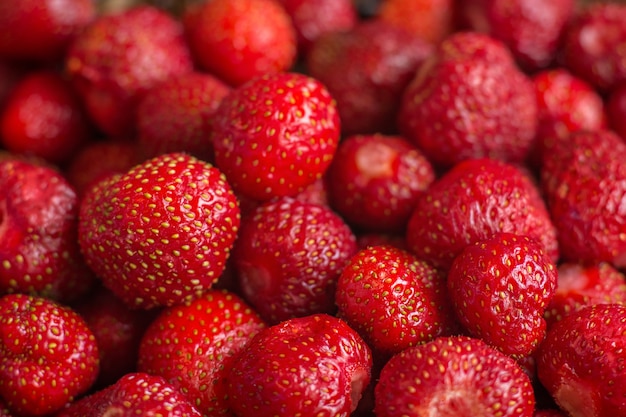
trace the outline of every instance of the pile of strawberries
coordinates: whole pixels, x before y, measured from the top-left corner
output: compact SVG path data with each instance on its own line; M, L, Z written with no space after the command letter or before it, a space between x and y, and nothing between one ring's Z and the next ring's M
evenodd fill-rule
M0 417L191 417L607 417L626 416L626 4L578 3L573 0L203 0L184 5L181 15L146 3L111 14L98 11L93 0L0 0Z

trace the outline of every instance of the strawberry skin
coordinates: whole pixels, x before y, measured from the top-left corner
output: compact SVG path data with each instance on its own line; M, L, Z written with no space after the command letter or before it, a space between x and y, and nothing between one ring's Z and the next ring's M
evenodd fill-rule
M554 325L548 333L538 352L538 378L554 398L557 404L571 416L582 417L605 417L626 415L626 306L614 304L602 304L586 307L569 315Z
M356 332L340 319L324 314L317 314L299 318L290 319L260 331L233 359L232 366L227 370L228 398L234 413L239 417L270 416L290 416L313 417L321 416L348 417L356 408L362 392L369 383L372 364L372 358L369 348Z
M530 380L523 370L513 359L489 346L479 339L475 339L464 336L439 337L433 341L406 349L393 357L384 365L375 389L375 412L377 417L466 416L497 417L533 417L535 400Z
M201 297L183 306L172 307L163 311L150 326L143 336L140 347L138 369L153 375L160 375L181 391L205 415L214 417L230 415L226 396L225 375L230 366L232 357L245 346L252 337L265 327L264 322L244 301L234 294L226 291L211 290Z
M326 88L318 81L305 75L294 73L280 73L258 77L235 89L223 99L214 116L212 133L216 164L226 175L230 183L237 192L258 200L267 200L275 196L294 195L321 177L332 160L338 145L340 131L339 118L334 101Z
M98 349L94 336L82 318L74 311L53 301L44 298L18 294L12 294L0 298L0 396L6 401L8 408L18 415L39 416L56 412L78 395L87 391L96 379L99 367Z
M87 193L81 203L79 217L79 242L87 262L108 287L131 307L149 308L181 304L199 296L218 279L223 270L239 228L240 216L236 198L224 176L217 168L186 154L176 153L161 155L134 167L124 174L105 179Z

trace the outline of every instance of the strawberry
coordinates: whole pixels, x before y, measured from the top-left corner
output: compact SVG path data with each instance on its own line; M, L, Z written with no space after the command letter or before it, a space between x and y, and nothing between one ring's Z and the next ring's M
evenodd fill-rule
M231 88L218 79L210 75L196 72L174 76L152 88L139 103L137 114L138 133L140 145L146 157L153 157L163 153L184 151L209 162L213 159L212 145L210 140L211 124L211 118L223 98L230 92Z
M432 52L434 48L430 43L402 29L380 20L361 21L350 30L330 32L318 38L307 55L305 62L309 74L324 84L336 100L344 135L383 133L392 133L396 131L395 119L400 103L401 94L413 77L417 69Z
M250 215L243 220L233 257L234 264L242 294L267 322L273 324L288 318L320 313L335 313L334 296L337 278L350 258L357 250L355 237L343 220L329 208L296 200L290 197L283 197L260 206Z
M19 294L13 294L0 297L0 395L14 414L34 416L51 414L59 410L78 395L87 391L96 379L99 365L97 344L93 335L82 318L74 311L53 301L44 298Z
M360 251L352 257L342 272L337 283L336 301L338 308L338 315L353 328L358 331L375 351L390 355L417 344L430 341L442 335L448 335L457 331L456 319L448 301L446 286L446 276L428 264L409 253L391 246L372 246Z
M225 376L231 365L232 357L244 347L248 341L265 326L260 317L241 299L235 294L224 291L209 291L200 298L182 306L172 307L163 311L150 326L142 338L138 368L142 371L154 375L160 375L181 391L205 416L230 416L227 400Z
M405 229L417 200L424 190L428 188L435 178L434 169L419 149L402 137L376 135L357 135L344 138L340 144L326 175L330 206L357 230L396 233Z
M111 416L122 417L150 416L173 417L198 417L203 416L192 403L188 401L182 393L162 377L140 373L129 373L110 386L78 400L65 409L58 413L56 417L107 417Z
M557 268L543 250L539 243L527 237L508 233L496 233L491 237L467 246L456 256L448 273L447 283L451 299L460 322L471 335L481 339L499 350L516 358L532 354L544 337L546 330L546 323L543 317L545 310L555 293L557 281Z
M468 158L490 157L512 162L522 162L531 149L537 126L537 103L532 83L528 77L518 69L508 49L500 41L486 35L469 32L459 32L445 39L429 60L424 63L404 92L398 118L400 133L416 143L434 165L448 167Z
M270 416L291 416L312 417L324 415L343 417L348 417L356 408L363 391L369 383L372 361L370 349L355 331L340 319L324 314L318 314L299 318L290 319L262 330L242 349L234 356L231 367L226 371L228 387L228 401L237 417Z
M79 202L76 194L72 187L59 172L47 166L16 159L0 161L0 260L2 264L0 271L0 295L8 293L28 293L66 302L78 299L90 289L95 281L80 252L77 240Z
M404 29L434 44L438 44L453 31L454 0L382 0L375 14L376 17L393 25Z
M96 17L95 3L90 0L60 0L50 1L28 0L0 2L0 60L21 60L41 62L53 62L62 60L69 45L80 31Z
M449 268L454 258L468 245L488 238L498 232L511 233L532 238L541 243L541 247L553 262L559 257L556 231L537 188L525 174L514 166L500 161L488 159L473 159L458 164L433 183L418 200L414 211L408 225L406 237L408 248L421 258L445 270Z
M538 376L541 382L553 396L556 402L568 415L586 417L602 417L626 415L626 306L614 304L602 304L584 308L567 316L553 326L547 335L538 352Z
M556 292L544 314L549 327L569 314L589 305L613 303L626 305L626 278L623 273L607 263L596 264L587 266L575 263L561 263L558 268L558 280Z
M296 34L291 18L282 5L276 0L214 0L204 2L198 7L192 7L188 13L193 14L183 19L189 44L198 65L203 69L229 84L237 86L264 74L282 72L290 69L296 58L297 52L296 45L297 41Z
M392 357L384 366L375 389L375 411L377 417L460 416L502 417L532 417L535 401L529 378L513 359L489 346L481 340L463 336L439 337L433 341L406 349Z
M79 216L79 243L88 263L108 288L130 306L148 309L154 307L181 304L199 296L215 282L223 270L236 236L240 219L236 198L222 173L212 165L185 154L162 154L136 166L124 174L111 177L100 182L82 198Z
M66 70L85 103L88 113L98 127L106 134L112 136L126 136L134 134L136 127L136 108L141 98L152 86L173 76L189 72L194 68L189 49L185 40L181 23L165 12L151 6L139 6L116 14L101 15L78 35L68 52L65 63Z
M212 134L216 165L226 174L230 183L237 192L256 200L267 200L273 197L296 194L322 176L332 159L338 145L340 131L339 118L334 101L326 88L318 81L305 75L294 73L269 74L255 79L235 89L222 100L213 118L213 129Z
M622 139L626 141L626 82L624 84L613 89L608 98L606 106L606 111L609 125L613 131L620 135Z

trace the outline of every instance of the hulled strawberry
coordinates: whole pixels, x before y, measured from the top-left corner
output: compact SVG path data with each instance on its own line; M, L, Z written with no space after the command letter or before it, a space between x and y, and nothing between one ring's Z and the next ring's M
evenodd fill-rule
M289 416L314 417L325 415L348 417L356 408L362 393L369 383L372 364L370 349L357 333L340 319L324 314L318 314L299 318L290 319L262 330L242 349L234 356L231 367L227 371L228 401L237 417L274 416Z
M338 144L340 131L339 118L334 101L326 88L318 81L305 75L294 73L280 73L258 77L237 88L224 98L214 115L212 136L216 164L226 175L230 183L237 192L258 200L267 200L275 196L294 195L322 176L333 158Z
M93 335L82 318L74 311L49 299L19 294L12 294L0 298L0 395L6 402L9 409L18 415L37 416L49 415L59 410L79 395L87 391L96 379L99 365L97 344Z
M259 206L253 213L243 220L239 238L236 245L233 260L242 294L267 322L274 323L290 318L319 313L335 313L334 297L337 278L350 258L357 250L354 234L340 217L327 207L300 201L287 196Z
M240 220L237 200L223 174L215 167L186 154L173 153L161 155L136 166L124 174L111 177L100 182L82 199L79 216L79 242L88 263L109 289L132 307L148 308L180 304L197 297L210 288L222 272L237 234Z
M481 340L462 336L442 337L428 343L408 348L393 357L384 365L375 389L375 411L377 417L462 416L505 417L533 417L535 401L530 379L518 364L508 356L494 349Z
M554 398L557 404L571 416L590 417L603 417L626 415L626 306L614 304L602 304L584 308L569 315L554 325L548 333L538 352L538 378Z

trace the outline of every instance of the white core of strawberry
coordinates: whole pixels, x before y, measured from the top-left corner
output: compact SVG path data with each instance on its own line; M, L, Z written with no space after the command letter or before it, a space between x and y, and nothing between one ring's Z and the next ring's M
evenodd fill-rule
M124 416L124 410L121 408L117 406L111 406L106 409L102 415L102 417L120 417Z
M362 368L358 368L352 373L351 382L351 412L355 411L366 387L369 378L367 370Z
M386 145L378 143L370 143L358 150L355 160L357 167L362 176L366 177L368 179L372 179L391 176L393 173L393 162L396 156L396 152Z
M565 378L555 393L554 397L559 406L568 412L571 417L597 417L599 414L595 406L596 402L593 397L594 390L588 388L585 383L573 378Z

